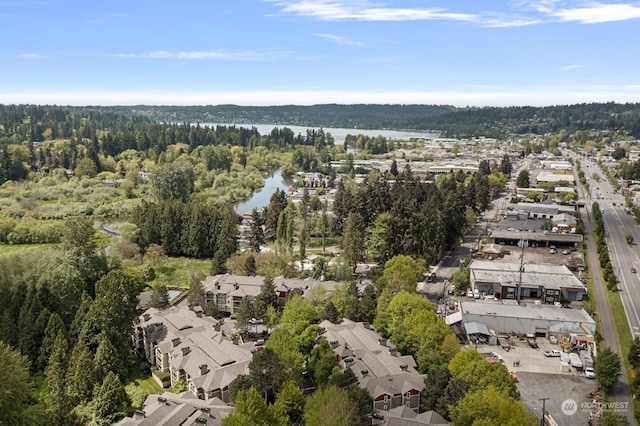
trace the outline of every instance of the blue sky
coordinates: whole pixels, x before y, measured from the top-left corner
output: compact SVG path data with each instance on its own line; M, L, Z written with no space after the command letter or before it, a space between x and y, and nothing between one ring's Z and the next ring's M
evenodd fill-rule
M168 1L162 0L40 0L0 0L0 103L27 103L73 105L128 105L139 104L192 105L212 104L265 105L341 103L379 103L473 105L550 105L586 102L640 102L640 1L508 0L504 1L452 0L201 0Z

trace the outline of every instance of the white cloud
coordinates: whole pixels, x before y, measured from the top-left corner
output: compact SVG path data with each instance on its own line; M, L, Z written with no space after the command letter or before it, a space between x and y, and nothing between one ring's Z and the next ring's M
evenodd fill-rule
M592 24L627 20L640 18L640 4L614 4L590 3L584 7L568 8L563 8L550 11L549 14L563 21L577 22L583 24Z
M353 41L341 36L329 34L319 33L314 33L314 36L320 37L330 41L339 45L358 47L364 46L364 43L357 41Z
M131 53L133 54L120 53L113 56L125 58L156 59L202 60L250 61L259 61L279 59L291 53L281 50L258 50L236 51L228 51L220 49L212 51L183 51L179 52L161 51L154 51L142 53Z
M420 8L406 7L386 7L380 4L365 0L295 0L291 1L273 0L264 0L278 5L282 13L309 17L324 21L417 21L428 20L469 22L485 27L499 28L506 27L518 27L555 22L575 22L583 24L589 24L618 21L640 18L640 3L623 3L611 4L581 0L573 1L570 6L566 0L540 0L515 2L510 4L514 13L506 13L502 11L488 11L476 13L453 12L443 7Z
M322 20L329 21L354 20L359 21L399 21L422 20L443 20L472 21L476 18L474 14L452 13L443 8L402 8L378 7L369 1L352 1L348 2L337 0L301 0L290 2L285 2L278 0L272 1L281 7L282 12L312 17Z
M565 104L600 102L636 102L640 94L640 85L634 86L598 87L577 89L560 86L532 87L524 90L512 91L502 88L462 92L371 91L350 92L329 90L295 91L200 92L185 93L181 92L57 92L35 93L10 93L0 94L0 103L17 104L98 105L211 105L230 104L260 106L265 105L307 105L331 103L350 104L444 104L458 106L512 106L519 105L542 106Z
M37 59L46 58L46 56L36 52L31 52L29 53L24 53L19 56L26 59Z
M569 71L580 68L584 67L584 65L574 64L570 65L568 65L561 68L560 71Z

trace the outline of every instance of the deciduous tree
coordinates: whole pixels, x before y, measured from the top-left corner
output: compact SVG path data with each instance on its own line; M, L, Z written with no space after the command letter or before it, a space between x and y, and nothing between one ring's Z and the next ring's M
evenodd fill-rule
M505 392L500 392L495 387L491 386L483 390L471 391L454 406L451 413L451 421L457 425L464 426L468 426L480 424L492 424L508 426L536 426L538 422L534 414L527 411L523 405L513 399Z
M602 390L607 393L610 393L617 382L621 375L621 361L619 355L612 351L610 347L605 347L604 350L600 351L596 360L594 368L597 382Z

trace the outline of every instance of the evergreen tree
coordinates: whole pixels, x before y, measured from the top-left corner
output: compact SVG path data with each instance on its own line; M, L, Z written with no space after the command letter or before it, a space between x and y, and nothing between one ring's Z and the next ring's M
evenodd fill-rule
M42 372L48 362L55 345L56 339L61 331L69 342L69 338L66 327L58 314L54 312L49 318L40 349L38 360L38 370Z
M93 390L96 380L94 359L85 342L81 340L76 343L73 349L69 360L66 377L66 387L65 391L70 401L71 405L76 405L79 403L86 403L91 400Z
M526 170L522 170L519 174L516 180L516 184L518 188L529 188L530 186L530 176L528 171Z
M204 278L203 274L192 271L189 272L190 284L187 299L190 306L203 306L205 301L204 287L202 281Z
M254 256L250 254L247 258L245 262L245 273L249 276L255 276L256 272L256 261Z
M94 399L92 404L94 411L94 415L93 419L94 423L100 426L112 424L127 415L129 410L130 402L129 398L118 376L110 371L105 378Z
M127 374L126 361L123 357L126 357L126 353L124 354L119 353L106 335L102 334L96 351L94 360L96 376L99 377L105 377L110 371L121 377L125 379Z
M342 241L343 254L345 258L355 271L356 264L365 259L365 225L361 215L357 213L349 213L344 226Z
M167 287L163 284L153 287L150 301L150 306L156 308L163 308L169 306L169 296Z
M252 300L248 298L244 298L240 303L236 312L236 327L242 335L246 335L251 327L252 321L255 317L254 306Z
M35 411L29 410L29 406L32 396L33 383L29 371L29 366L27 358L9 346L4 342L0 340L0 363L3 367L3 377L0 381L0 424L13 425L29 425L38 424L38 417L35 416Z
M393 159L390 168L390 173L396 178L399 172L397 164L397 160Z
M69 414L71 406L65 392L66 384L66 375L69 356L69 343L64 330L61 330L58 334L55 341L48 364L45 371L45 376L48 390L45 403L47 414L52 424L68 424Z
M249 242L251 250L257 253L259 253L261 249L261 246L265 244L265 238L263 228L264 222L261 215L258 210L254 208L251 215L252 219L249 228Z
M287 201L286 194L283 190L276 190L272 195L269 203L265 209L265 219L264 223L265 229L268 235L275 235L277 230L278 222L280 215L283 212L287 205Z
M264 280L261 286L260 292L255 298L253 302L257 318L263 319L267 310L269 306L276 308L278 307L278 297L276 293L276 289L273 278L269 276L265 276Z
M214 256L212 260L210 273L213 275L225 274L227 270L226 263L227 258L222 251L217 251Z
M511 174L512 170L512 165L509 156L506 154L504 154L502 160L500 164L500 170L505 176L509 176Z

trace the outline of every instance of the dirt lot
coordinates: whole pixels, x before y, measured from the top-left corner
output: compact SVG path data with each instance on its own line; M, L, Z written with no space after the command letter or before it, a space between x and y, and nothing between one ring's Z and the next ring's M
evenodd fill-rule
M582 402L590 402L587 396L595 387L595 380L587 379L582 372L575 370L568 372L561 372L560 365L560 358L544 357L544 350L559 349L559 345L550 343L547 339L539 338L537 342L539 349L531 349L526 341L516 341L514 347L508 351L499 346L479 345L477 349L480 353L495 352L502 356L505 366L516 374L518 381L517 385L525 406L539 417L542 412L542 398L549 398L545 404L545 408L560 426L579 426L587 424L589 415L588 411L580 409L574 414L569 416L562 412L561 405L567 399L573 399L578 405ZM519 367L513 364L519 360Z
M527 247L524 251L524 264L544 264L567 265L567 266L583 264L583 254L579 251L574 251L569 254L562 254L563 248L559 247L556 253L554 254L549 253L549 249L545 247ZM515 263L519 263L522 250L515 246L504 246L510 253L501 258L496 259L496 261Z

